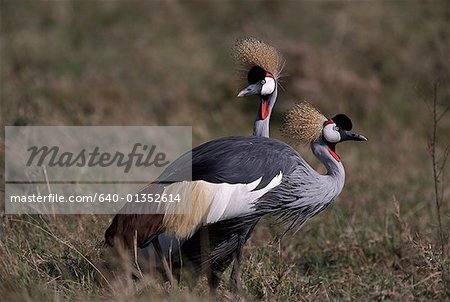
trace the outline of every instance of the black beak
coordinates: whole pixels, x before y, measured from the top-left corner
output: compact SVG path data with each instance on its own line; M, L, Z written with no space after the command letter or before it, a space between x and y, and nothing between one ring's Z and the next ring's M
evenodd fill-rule
M262 86L260 82L258 82L254 84L251 84L242 90L241 90L237 96L240 97L253 95L257 95L261 93Z
M367 141L367 139L365 136L345 130L341 132L341 141L351 140L354 141Z

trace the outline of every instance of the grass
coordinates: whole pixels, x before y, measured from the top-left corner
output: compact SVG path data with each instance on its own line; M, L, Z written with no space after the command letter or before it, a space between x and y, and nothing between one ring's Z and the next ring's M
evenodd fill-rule
M445 1L409 2L253 2L135 2L26 2L0 1L0 64L2 125L193 125L194 145L224 135L250 134L257 100L236 100L235 96L244 84L237 81L229 50L236 38L251 35L266 40L279 48L287 60L281 91L271 125L271 135L280 138L278 130L284 112L296 102L307 99L329 117L343 111L353 119L354 129L370 138L366 144L344 144L338 148L346 168L346 186L335 204L307 223L299 233L286 235L279 243L275 238L282 231L266 220L259 224L246 247L241 278L249 299L280 301L354 300L363 301L442 301L450 299L449 258L441 251L435 205L432 163L427 147L433 128L432 114L424 101L433 101L433 83L440 81L436 106L440 113L449 105L448 22L449 7ZM5 301L95 301L99 300L132 301L200 301L209 299L205 279L191 291L184 285L175 290L147 275L140 279L131 279L127 273L137 268L124 263L121 271L108 271L103 264L102 237L111 219L109 215L17 216L0 213L0 300ZM444 242L448 247L450 223L449 191L445 177L441 214ZM450 117L442 118L437 130L436 152L439 156L450 143ZM299 147L299 151L316 169L323 170L307 148ZM219 294L219 300L232 300L226 277ZM450 172L448 163L443 169L444 177Z

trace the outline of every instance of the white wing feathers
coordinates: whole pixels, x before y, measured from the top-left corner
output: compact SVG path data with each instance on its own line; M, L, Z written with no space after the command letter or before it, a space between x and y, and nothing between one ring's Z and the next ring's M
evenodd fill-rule
M206 221L206 224L208 224L249 213L254 211L253 206L256 201L270 190L281 183L282 174L281 172L276 176L275 176L267 186L261 189L252 191L258 186L262 179L260 178L253 182L248 184L209 184L215 186L216 186L215 195L212 201Z
M262 179L262 177L248 184L233 184L225 183L217 184L204 181L194 181L190 182L186 181L170 185L164 190L164 194L180 194L181 203L174 203L165 205L165 212L163 224L168 232L173 232L178 237L189 237L200 226L235 217L251 213L256 210L252 207L256 201L269 191L280 184L282 179L283 174L281 172L273 178L266 187L256 190Z

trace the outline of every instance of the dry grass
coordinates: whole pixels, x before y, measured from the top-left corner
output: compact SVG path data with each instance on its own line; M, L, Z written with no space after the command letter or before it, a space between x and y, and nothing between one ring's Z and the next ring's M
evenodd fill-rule
M1 2L1 66L0 70L2 125L192 125L195 144L223 135L250 134L258 100L239 101L234 97L242 87L236 83L230 50L236 38L252 35L280 48L286 60L281 91L272 124L272 136L280 137L279 128L283 112L301 100L308 100L328 117L343 111L352 118L355 130L370 138L367 144L344 144L337 148L346 167L347 184L336 203L310 222L297 234L286 237L278 244L273 238L281 233L265 221L259 225L246 247L242 275L243 287L253 299L296 301L345 300L444 301L450 296L449 272L443 275L442 266L450 260L441 253L437 228L431 160L426 148L432 129L432 116L423 100L432 100L434 81L440 82L437 104L440 111L449 104L449 4L438 0L414 2L262 2L194 2L187 4L176 2L113 1L103 2ZM205 280L191 292L183 285L181 289L169 289L167 285L149 278L133 279L126 273L137 270L133 265L123 264L122 273L105 272L101 259L101 241L111 216L8 216L1 213L0 236L0 301L96 300L135 301L145 300L194 301L208 299ZM450 119L447 115L439 124L437 152L441 154L450 142ZM446 188L441 208L444 237L448 240L450 225L450 190ZM323 170L306 147L299 150L316 167ZM220 300L232 299L225 283L220 292ZM102 270L113 290L97 271ZM450 172L447 164L444 175Z

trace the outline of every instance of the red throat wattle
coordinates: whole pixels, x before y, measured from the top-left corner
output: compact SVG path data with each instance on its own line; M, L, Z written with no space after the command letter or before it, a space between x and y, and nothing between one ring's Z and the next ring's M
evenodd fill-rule
M332 156L337 162L341 162L340 156L333 150L328 145L328 150L329 152Z
M268 100L261 99L261 103L259 111L259 118L263 120L267 118L269 114L269 104Z

